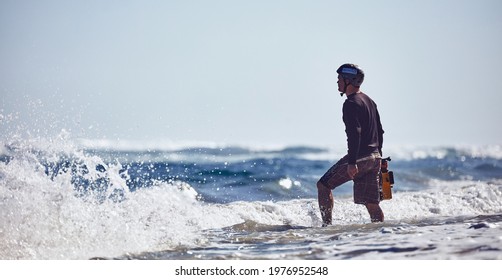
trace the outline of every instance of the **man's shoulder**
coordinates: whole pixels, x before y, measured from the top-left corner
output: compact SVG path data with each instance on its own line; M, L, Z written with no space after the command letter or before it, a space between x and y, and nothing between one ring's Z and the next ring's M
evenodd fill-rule
M376 104L371 97L366 94L362 92L360 92L357 97L361 102L368 103L369 100L369 103L373 104L377 105Z
M361 91L358 95L359 98L364 99L368 99L372 100L371 99L366 93L362 92Z
M365 93L361 92L355 94L353 94L348 97L345 101L344 103L351 104L351 103L354 104L361 105L363 104L365 100L371 100Z

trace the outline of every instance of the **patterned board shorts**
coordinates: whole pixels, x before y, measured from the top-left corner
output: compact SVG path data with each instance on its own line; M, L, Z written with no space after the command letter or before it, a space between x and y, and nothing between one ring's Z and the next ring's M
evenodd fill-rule
M359 204L376 203L378 204L380 200L379 187L379 176L381 165L381 157L379 153L374 153L369 156L357 160L358 172L353 179L354 183L353 189L354 199L354 203ZM347 171L348 159L348 154L342 158L334 165L321 177L320 182L331 189L333 189L351 180L348 175Z

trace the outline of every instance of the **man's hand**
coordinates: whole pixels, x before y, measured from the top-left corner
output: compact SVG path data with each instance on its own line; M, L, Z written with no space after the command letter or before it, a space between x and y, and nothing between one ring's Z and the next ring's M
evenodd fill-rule
M354 179L354 177L358 172L358 168L356 164L350 164L347 166L347 170L348 176L352 179Z

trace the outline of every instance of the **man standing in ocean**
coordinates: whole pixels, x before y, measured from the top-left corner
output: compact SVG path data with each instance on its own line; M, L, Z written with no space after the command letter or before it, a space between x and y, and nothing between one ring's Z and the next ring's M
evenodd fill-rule
M383 131L378 110L374 101L359 89L364 79L364 72L355 64L344 64L338 68L338 89L342 95L346 93L346 99L343 105L343 122L345 123L348 147L348 153L327 171L317 183L319 206L324 227L332 224L333 197L332 190L346 182L353 180L354 203L365 205L369 213L372 222L383 222L385 216L379 205L380 200L379 185L379 175L381 164L383 137Z

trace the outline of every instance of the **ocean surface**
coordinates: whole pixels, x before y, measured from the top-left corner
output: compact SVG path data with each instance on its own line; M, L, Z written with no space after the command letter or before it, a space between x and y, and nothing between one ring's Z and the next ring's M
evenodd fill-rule
M50 139L11 139L0 143L0 259L247 259L502 259L502 145L478 146L422 147L418 146L384 147L384 155L392 158L389 167L394 173L393 199L380 202L386 218L384 223L371 223L364 207L353 203L351 182L335 190L334 221L331 227L322 228L317 201L316 180L344 154L344 147L289 146L271 147L208 144L173 144L93 140L74 140L64 135Z

